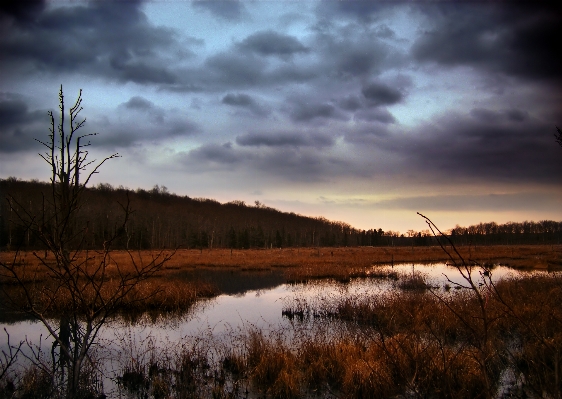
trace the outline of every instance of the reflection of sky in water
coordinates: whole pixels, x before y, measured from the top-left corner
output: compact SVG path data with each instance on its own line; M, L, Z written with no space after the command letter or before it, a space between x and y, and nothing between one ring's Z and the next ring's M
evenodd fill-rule
M331 280L314 280L308 283L291 285L285 284L262 290L251 290L243 294L231 295L221 295L213 299L200 301L186 315L167 318L162 316L154 320L147 316L142 317L134 323L117 320L107 323L101 333L101 340L103 348L118 347L128 342L128 345L140 345L150 337L155 345L181 342L196 336L212 336L220 340L233 334L242 333L254 328L259 328L265 332L274 331L285 331L288 335L293 329L293 323L282 316L283 307L297 301L311 305L319 301L332 300L351 295L371 294L393 289L393 280L373 279L355 279L346 284L338 283ZM414 271L423 273L430 279L433 286L439 286L442 292L446 280L445 275L455 282L463 282L456 269L443 264L425 265L375 266L374 270L383 269L400 273L410 273ZM27 338L30 342L38 343L41 336L45 347L50 350L52 341L47 338L49 334L42 324L29 321L24 321L11 324L1 324L0 328L6 328L10 336L10 342L14 344ZM497 280L510 275L516 276L525 273L499 266L492 270L493 279ZM0 339L0 350L5 350L7 345L6 335L2 332ZM480 281L478 272L475 268L473 276L476 282Z

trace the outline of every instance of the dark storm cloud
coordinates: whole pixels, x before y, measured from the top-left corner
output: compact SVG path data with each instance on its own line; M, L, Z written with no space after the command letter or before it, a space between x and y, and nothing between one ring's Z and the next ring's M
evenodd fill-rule
M523 122L529 118L528 112L521 110L517 109L513 109L495 110L483 108L473 108L469 113L473 118L481 122L490 124L494 124L506 122Z
M153 109L154 109L154 104L148 100L140 96L135 96L131 98L130 99L130 100L122 104L125 108L146 111Z
M103 1L41 10L35 14L33 24L6 23L3 27L0 39L0 50L3 54L2 61L5 70L16 74L19 69L58 74L62 72L80 73L125 81L131 81L139 83L158 83L169 84L175 82L177 78L161 57L161 52L173 49L177 50L179 46L172 30L152 26L136 2L107 2Z
M287 146L296 148L303 147L312 147L319 148L332 146L334 142L333 138L325 135L317 134L309 134L285 132L277 132L273 133L250 133L236 137L236 143L241 146L258 147L285 147Z
M127 118L123 120L102 122L94 119L92 122L96 126L100 133L92 143L93 146L115 149L131 147L146 144L156 145L165 144L167 140L171 140L180 137L190 136L198 133L201 129L197 124L187 119L181 119L164 116L160 117L149 113L143 117Z
M157 65L151 65L142 61L133 61L129 59L123 59L120 57L114 57L110 60L111 72L120 80L125 82L129 81L142 84L158 83L163 84L172 84L177 82L177 77L165 67Z
M505 114L509 120L514 121L521 122L525 120L529 117L528 112L522 110L514 109L510 109L505 111Z
M395 117L386 109L366 109L364 110L360 110L355 113L353 117L357 120L360 120L372 122L378 122L386 124L396 123L397 121Z
M254 100L249 95L245 94L236 94L230 93L226 95L222 98L222 103L235 106L249 107L255 104Z
M342 27L329 23L316 25L314 40L310 46L320 58L318 65L319 70L325 75L346 81L358 77L368 78L378 75L385 70L403 65L406 61L406 55L399 49L381 39L378 26L361 26L354 24Z
M246 51L250 51L260 55L267 56L273 55L285 58L297 53L306 53L310 50L299 42L295 37L282 34L270 30L255 33L249 36L239 44L239 48Z
M538 3L534 5L530 3L515 4L505 8L502 4L457 4L448 3L419 8L428 15L428 19L434 26L426 31L413 45L412 54L418 61L432 61L446 66L467 65L475 66L487 70L531 79L560 78L560 66L562 62L562 42L559 38L562 21L562 9L558 7L550 7Z
M222 144L213 143L205 144L196 149L178 155L179 162L193 169L205 171L235 171L239 172L248 171L252 172L259 171L265 173L268 179L279 179L287 181L294 181L315 182L326 181L337 175L341 175L349 167L348 162L339 158L325 155L318 149L311 146L297 146L298 138L286 136L278 140L265 138L257 133L239 137L239 141L249 143L239 146L235 146L230 142ZM320 140L318 139L308 138L308 140Z
M236 0L197 0L192 2L192 5L197 8L204 9L210 12L214 15L222 19L230 21L235 21L241 18L245 11L245 7L240 1Z
M371 22L384 17L385 11L394 6L389 2L381 2L369 0L344 0L342 1L326 2L321 2L319 6L319 14L338 18L345 17L349 17L365 23L366 22Z
M170 137L189 136L197 133L201 131L199 125L189 120L183 119L175 119L169 118L172 119L168 121L162 129L163 136Z
M337 176L341 176L349 166L347 161L331 156L327 156L313 148L303 148L299 149L291 147L284 147L282 151L266 151L259 157L253 160L250 165L253 169L266 171L270 175L291 182L297 181L313 183L330 181Z
M259 84L262 80L262 76L267 65L265 62L255 57L239 55L235 53L223 52L210 57L204 62L207 68L207 77L211 82L229 85L249 86Z
M19 99L15 96L4 94L0 96L0 129L1 129L22 123L27 123L39 120L40 119L48 120L46 111L29 111L28 106L23 100Z
M364 97L368 100L370 104L374 106L387 105L392 105L402 101L403 95L400 91L391 87L381 83L373 82L364 87L361 91Z
M359 109L363 108L364 104L362 99L355 95L349 95L339 100L338 103L339 107L345 110L350 111L355 111Z
M190 151L188 154L188 163L203 164L199 166L205 167L206 165L231 166L238 164L248 159L248 155L235 150L230 142L222 144L210 143Z
M260 116L264 116L269 114L269 110L264 107L259 105L252 97L246 94L240 93L236 94L232 93L228 93L223 97L222 102L224 104L243 109L247 109L253 115Z
M150 117L154 119L160 123L164 122L165 111L161 107L157 107L154 103L140 96L135 96L130 98L127 102L121 104L120 107L124 107L126 109L143 113L150 115Z
M380 24L375 30L375 32L376 36L385 39L389 39L394 38L396 37L396 33L385 24Z
M562 183L560 175L553 171L560 169L560 154L552 139L554 127L532 118L520 119L512 119L513 110L492 112L476 109L465 115L457 113L449 113L415 129L408 134L394 134L376 143L383 148L403 157L406 161L404 168L433 179L449 179L452 184L470 181L492 181L528 183Z
M47 111L30 111L27 104L17 95L2 93L0 97L0 151L5 153L26 150L34 144L34 138L42 138L41 133L42 133L40 123L44 121L44 131L48 128L49 119L47 115Z
M265 57L258 57L253 52L239 52L235 44L230 50L211 55L204 61L203 68L193 70L190 74L194 87L203 84L203 90L223 90L227 88L236 88L240 89L250 87L265 90L276 85L280 85L294 83L305 83L313 80L320 74L316 66L284 62L280 65L273 63Z
M331 103L327 102L316 102L316 100L294 99L289 99L287 105L290 118L296 122L310 122L314 120L326 120L331 119L344 120L348 119L347 116Z
M93 124L100 129L101 133L92 144L99 147L124 148L146 143L162 143L169 139L194 135L201 130L199 126L193 122L184 114L178 115L171 111L167 111L146 98L139 96L133 96L127 101L117 106L116 111L117 118L111 116L100 119L94 119Z
M371 40L358 38L349 38L342 40L330 41L323 50L323 62L330 66L333 74L341 78L347 79L351 77L366 76L373 74L379 74L385 67L391 57L391 49L385 44L380 42L378 38L372 37Z
M0 3L0 22L2 18L11 18L18 24L26 24L33 23L37 17L45 8L45 0L28 0L24 1L18 0L5 0Z
M8 153L24 151L29 151L33 144L34 137L38 137L37 131L29 132L28 129L23 129L19 127L15 127L11 129L1 128L0 131L0 140L2 144L0 146L0 153Z

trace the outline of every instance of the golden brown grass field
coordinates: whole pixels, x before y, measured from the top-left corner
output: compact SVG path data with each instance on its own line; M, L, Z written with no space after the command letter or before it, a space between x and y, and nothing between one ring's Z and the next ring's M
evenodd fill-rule
M256 270L268 270L274 268L287 269L287 277L300 279L331 277L347 277L356 275L376 264L450 262L449 256L438 246L427 247L362 247L263 249L235 250L225 249L184 250L186 249L155 251L110 251L110 264L118 265L122 271L135 264L146 264L155 257L173 253L172 257L154 278L164 278L173 281L173 275L179 271L198 267L213 268L234 268L247 271ZM518 245L514 246L465 246L456 248L466 261L474 261L480 264L490 264L503 265L516 268L543 269L562 267L562 245ZM40 250L36 252L0 252L0 262L24 265L35 273L41 273L40 258L50 261ZM102 257L102 252L91 251L78 254L78 258L90 257L93 266ZM37 279L41 276L34 274Z
M288 282L306 281L310 279L333 278L341 280L364 276L370 272L373 266L378 264L447 262L451 260L439 246L425 247L363 247L262 249L238 250L223 249L185 250L143 251L137 252L111 251L105 277L110 280L118 277L117 273L132 273L135 265L139 266L151 262L155 257L172 254L172 258L151 278L138 284L131 292L126 303L135 303L130 310L141 311L154 309L163 310L173 310L186 308L199 298L213 296L219 293L212 285L196 281L188 281L179 277L183 271L198 268L221 268L253 271L277 269L283 270ZM548 269L562 267L562 245L529 245L525 246L496 246L462 247L457 248L463 258L483 264L498 264L520 268ZM41 251L33 252L0 252L0 261L15 264L23 281L48 286L49 280L46 269L40 262L55 262ZM76 254L79 261L88 257L87 265L93 269L98 266L103 256L102 252L90 251ZM0 276L5 291L18 291L17 286L4 276ZM67 301L59 297L51 311L62 310ZM111 281L104 285L109 293L112 289ZM144 297L149 293L149 300L137 301L136 298Z

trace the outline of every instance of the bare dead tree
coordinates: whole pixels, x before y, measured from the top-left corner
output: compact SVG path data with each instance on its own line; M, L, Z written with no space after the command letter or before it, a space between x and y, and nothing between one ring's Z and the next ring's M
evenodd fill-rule
M562 130L560 128L556 127L557 131L558 132L554 134L556 142L562 147Z
M470 336L470 344L476 351L475 359L478 363L485 386L484 397L489 398L494 397L495 383L494 376L498 374L498 363L500 358L493 341L492 327L502 316L494 313L487 306L492 289L491 269L471 259L465 259L459 252L450 237L445 234L427 217L417 212L425 221L442 250L447 254L451 262L450 264L456 268L462 277L463 283L453 281L445 276L448 281L453 287L467 291L476 302L478 306L476 311L468 313L466 309L457 309L450 300L431 289L431 293L453 313Z
M49 195L44 196L41 211L34 213L20 203L16 214L17 220L27 231L36 236L46 249L45 256L34 254L40 265L39 270L32 270L19 264L17 250L12 262L0 263L1 277L20 290L17 295L4 290L4 295L12 307L27 314L44 325L53 338L53 359L58 346L56 365L66 398L75 398L79 396L81 374L90 349L96 342L100 329L130 298L135 286L152 276L173 254L158 253L148 262L143 263L129 253L130 260L124 264L118 264L110 259L111 244L120 232L126 231L125 227L132 212L129 201L121 205L123 213L120 227L115 229L116 233L104 242L102 251L88 251L85 247L85 240L88 234L88 221L80 226L79 217L84 201L83 195L87 185L105 162L120 156L116 153L98 161L88 159L89 138L98 133L78 133L87 120L79 117L82 107L82 93L81 89L75 103L69 110L69 129L65 127L65 108L62 84L59 94L60 122L55 129L55 116L49 110L50 124L48 140L39 142L47 148L46 152L40 155L49 166L51 173ZM132 300L143 300L142 296L137 296ZM16 202L15 198L9 197L11 203Z

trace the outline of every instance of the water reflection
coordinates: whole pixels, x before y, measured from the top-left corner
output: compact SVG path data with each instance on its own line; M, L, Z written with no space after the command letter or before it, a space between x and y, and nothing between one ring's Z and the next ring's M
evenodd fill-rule
M399 281L386 278L354 278L345 284L331 279L310 281L306 283L285 284L282 270L251 272L247 271L194 269L184 273L183 278L201 280L215 284L225 293L215 298L200 300L186 313L180 315L163 313L142 315L133 319L127 318L118 318L108 323L101 332L102 338L112 342L116 340L115 333L127 328L137 332L139 341L151 335L159 340L176 341L185 337L211 333L216 336L228 334L234 331L243 331L254 327L265 331L288 329L292 328L292 320L282 317L283 307L290 303L301 303L312 304L319 301L336 300L342 297L385 292L391 290L397 290ZM455 268L442 264L418 265L407 264L390 266L373 266L373 273L392 272L403 278L409 274L422 273L431 286L444 292L447 284L451 284L448 280L461 284L466 283ZM44 341L49 334L41 324L34 321L26 320L0 324L0 328L6 327L12 342L18 342L25 339L37 343L42 335ZM496 281L502 278L540 272L534 271L527 272L499 266L492 269L492 278ZM4 336L0 342L0 349L5 349L6 341ZM476 270L473 271L475 279L479 278Z
M204 342L216 350L232 343L233 337L243 335L249 331L260 330L266 333L277 333L290 341L295 335L322 334L337 331L342 332L340 322L332 320L328 322L309 318L306 323L299 322L310 309L329 309L331 305L344 298L400 292L400 283L410 276L422 275L426 284L443 293L448 292L447 286L466 283L456 268L442 264L416 265L408 264L389 266L374 266L362 277L343 282L332 279L312 280L305 283L287 284L283 269L277 269L254 272L231 269L196 268L178 273L177 278L214 284L224 293L212 299L202 299L184 313L148 313L131 317L119 317L107 323L100 332L98 346L94 349L95 355L104 362L107 377L106 386L112 386L114 379L131 358L140 358L147 348L166 350L180 347L187 342ZM0 328L7 328L12 345L25 340L31 345L24 348L26 356L32 356L31 350L41 344L43 350L49 351L52 345L48 332L42 324L34 321L23 320L0 324ZM536 271L526 272L498 266L492 269L492 278L495 282L502 278L540 272ZM7 350L7 338L4 334L0 339L0 351ZM473 273L476 283L480 278L476 268ZM288 308L295 310L292 314L287 313ZM449 294L454 295L454 289Z
M229 295L243 294L249 291L272 289L286 282L285 271L281 269L259 270L255 271L251 270L247 270L218 268L194 268L181 271L173 275L173 279L184 279L189 281L209 283L218 289L221 293Z

